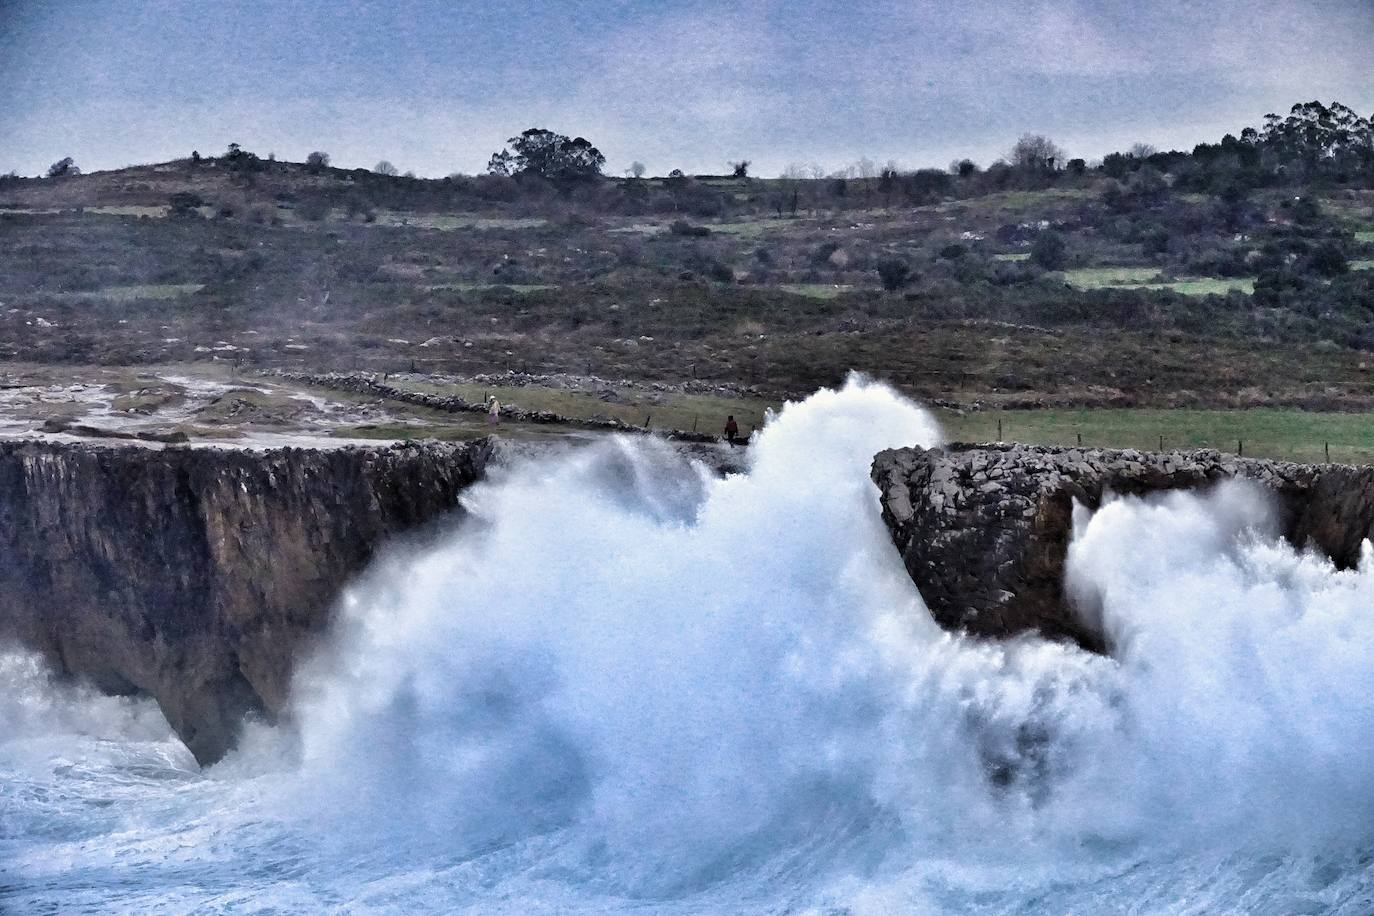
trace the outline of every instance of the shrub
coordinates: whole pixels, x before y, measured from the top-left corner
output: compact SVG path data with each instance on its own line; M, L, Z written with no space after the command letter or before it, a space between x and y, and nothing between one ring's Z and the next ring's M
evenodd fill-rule
M890 291L896 291L906 286L910 282L912 273L910 265L903 259L895 257L885 257L878 261L876 267L881 282L884 289Z
M1067 243L1063 235L1053 230L1044 230L1037 235L1032 245L1030 254L1032 261L1043 269L1051 271L1061 270L1067 262Z
M688 237L706 237L711 235L711 231L708 227L693 225L684 220L679 219L674 221L670 225L670 232L674 235Z

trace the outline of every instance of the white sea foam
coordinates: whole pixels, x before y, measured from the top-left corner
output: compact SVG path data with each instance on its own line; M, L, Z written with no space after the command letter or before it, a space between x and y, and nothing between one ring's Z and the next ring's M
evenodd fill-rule
M469 517L419 555L389 557L350 590L330 644L299 676L291 725L254 731L238 754L197 776L126 702L82 696L70 724L24 726L50 743L41 766L0 749L0 765L23 776L24 791L4 789L0 908L61 901L126 908L436 910L658 909L696 911L847 909L856 912L1369 912L1374 798L1374 570L1338 571L1277 541L1258 495L1240 488L1147 501L1121 499L1079 519L1070 557L1070 589L1111 634L1113 659L1028 637L996 645L950 637L932 623L880 523L867 466L880 448L938 441L931 418L882 387L857 381L785 408L757 438L747 473L717 480L685 466L666 446L628 439L517 463L468 492ZM0 700L68 704L33 675ZM119 740L92 743L87 714Z

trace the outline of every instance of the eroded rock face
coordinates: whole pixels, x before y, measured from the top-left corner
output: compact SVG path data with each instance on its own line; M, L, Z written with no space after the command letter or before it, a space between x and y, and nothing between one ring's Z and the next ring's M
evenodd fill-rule
M373 448L246 450L176 448L106 447L31 441L0 443L0 636L41 651L60 672L88 679L110 693L147 693L157 700L172 726L202 764L219 759L232 745L244 716L254 712L272 720L284 708L294 661L326 623L332 603L351 576L365 566L381 542L453 511L461 491L481 476L493 451L491 439L464 445L428 444Z
M884 451L875 458L872 475L880 490L883 517L911 575L935 619L944 627L996 638L1034 630L1052 638L1067 638L1093 650L1104 650L1102 637L1071 610L1064 594L1064 566L1071 529L1074 499L1095 510L1106 493L1135 494L1204 487L1234 477L1249 479L1275 492L1284 534L1294 545L1316 547L1345 568L1357 563L1361 541L1374 531L1374 468L1299 464L1239 458L1211 450L1159 453L1120 450L957 444L935 449L908 448Z

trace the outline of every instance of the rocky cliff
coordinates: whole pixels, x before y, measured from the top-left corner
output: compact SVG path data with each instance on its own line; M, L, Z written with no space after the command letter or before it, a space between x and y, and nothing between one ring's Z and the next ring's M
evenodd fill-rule
M1074 500L1095 509L1107 493L1132 494L1204 487L1228 478L1247 478L1275 492L1285 537L1298 546L1315 546L1345 568L1357 562L1361 541L1374 531L1374 468L1296 464L1238 458L1210 450L1167 453L1006 445L952 445L937 449L903 448L878 454L872 475L880 490L883 517L931 613L944 627L989 636L1005 636L1032 630L1102 651L1102 638L1070 609L1062 587Z
M63 673L89 679L107 692L151 694L198 760L211 763L230 749L243 716L254 712L270 719L284 708L294 658L323 626L342 586L367 563L381 541L451 512L461 491L481 475L494 447L489 439L466 445L423 444L373 448L246 450L91 446L32 441L0 443L0 635L39 650Z

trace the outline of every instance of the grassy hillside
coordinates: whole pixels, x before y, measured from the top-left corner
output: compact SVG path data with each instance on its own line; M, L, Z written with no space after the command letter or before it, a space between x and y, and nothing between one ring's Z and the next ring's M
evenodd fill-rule
M693 377L752 386L771 398L837 382L851 369L867 370L925 398L1014 406L1093 405L1362 407L1374 399L1374 270L1374 192L1347 187L1296 198L1291 189L1253 190L1241 201L1164 188L1138 199L1098 176L1065 177L1052 187L996 190L961 184L920 204L882 191L879 183L740 179L605 181L566 188L493 178L428 181L274 162L246 174L205 159L50 180L7 180L0 193L0 359L119 364L219 359L241 365L475 373L522 369L677 382Z

